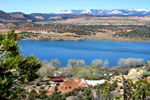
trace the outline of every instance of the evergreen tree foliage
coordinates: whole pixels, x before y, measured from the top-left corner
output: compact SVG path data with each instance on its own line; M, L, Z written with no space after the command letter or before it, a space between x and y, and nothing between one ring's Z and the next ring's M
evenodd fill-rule
M41 62L38 60L32 55L33 56L24 57L24 56L20 54L19 50L18 39L19 41L18 36L15 32L16 31L12 30L7 33L9 34L0 34L0 98L1 100L8 99L13 99L17 96L19 91L16 90L21 87L17 87L21 84L23 84L23 85L30 81L32 81L39 76L36 74L37 70L41 67Z
M127 80L127 84L126 82L127 86L127 89L126 87L127 94L126 94L128 98L128 99L139 100L144 100L148 98L150 98L150 83L148 83L145 79L141 79L136 82L134 84L132 80Z

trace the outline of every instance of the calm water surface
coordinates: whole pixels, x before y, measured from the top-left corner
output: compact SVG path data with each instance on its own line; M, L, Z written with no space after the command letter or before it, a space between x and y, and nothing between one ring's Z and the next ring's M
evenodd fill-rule
M127 58L131 57L138 58L142 58L144 59L144 63L148 60L150 60L150 42L123 42L105 41L37 41L23 40L25 41L20 41L19 43L21 47L21 54L22 52L24 56L27 56L33 54L38 58L43 61L44 60L50 61L51 60L57 58L61 61L61 66L65 66L67 63L68 59L82 59L86 61L86 64L90 64L93 59L101 59L106 60L106 58L109 62L109 66L116 66L119 59L122 58Z

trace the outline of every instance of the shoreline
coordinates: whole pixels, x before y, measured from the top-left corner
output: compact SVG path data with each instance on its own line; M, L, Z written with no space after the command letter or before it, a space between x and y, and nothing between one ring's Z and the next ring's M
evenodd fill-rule
M89 40L104 41L109 41L124 42L150 42L150 38L140 37L134 37L130 38L126 37L115 37L111 34L112 35L107 34L106 36L106 34L90 35L76 35L68 34L52 33L54 34L50 33L46 34L40 33L33 33L31 34L19 34L20 39L23 40L45 40L45 41L49 40L53 41L51 40L56 41L80 41Z
M20 41L21 40L39 40L43 41L41 40L46 41L84 41L88 40L93 41L91 40L96 41L112 41L116 42L114 41L119 42L150 42L150 38L138 37L129 38L119 37L115 37L111 34L112 35L108 34L106 36L106 34L90 35L92 36L84 35L75 35L69 34L51 33L52 34L47 33L49 34L45 33L47 34L41 33L34 33L30 34L19 34ZM18 31L17 29L17 35L20 32L22 31ZM3 34L2 32L1 34Z
M19 39L22 41L30 40L33 41L107 41L120 42L150 42L150 40L142 40L128 39L121 39L123 40L119 39L114 39L116 38L112 39L86 39L72 40L56 40L58 39L54 40L56 39L50 40L48 40L44 39L46 40L42 40L38 39L40 40L34 39Z

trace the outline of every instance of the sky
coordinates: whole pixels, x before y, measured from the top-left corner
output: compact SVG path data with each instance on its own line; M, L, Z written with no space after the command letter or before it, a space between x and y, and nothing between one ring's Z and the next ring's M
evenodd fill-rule
M150 0L0 0L0 10L2 10L6 12L23 12L28 14L31 13L51 13L57 11L64 10L68 10L72 9L76 10L83 9L81 10L94 9L124 9L128 8L143 9L150 9Z

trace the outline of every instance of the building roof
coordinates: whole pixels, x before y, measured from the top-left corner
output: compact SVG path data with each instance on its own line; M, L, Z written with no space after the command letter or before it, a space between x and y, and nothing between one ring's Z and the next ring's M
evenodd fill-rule
M62 92L63 93L67 93L72 91L77 88L84 87L88 87L88 85L83 83L82 80L71 80L73 81L63 82L65 83L60 83L59 87L58 85L58 90Z
M52 81L55 82L63 82L65 81L61 78L53 78Z

